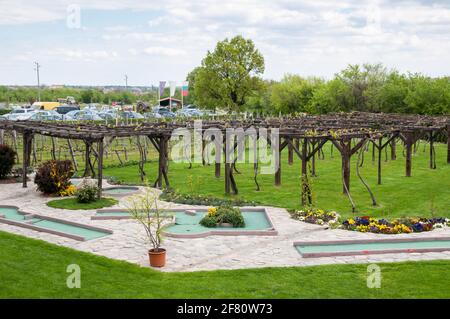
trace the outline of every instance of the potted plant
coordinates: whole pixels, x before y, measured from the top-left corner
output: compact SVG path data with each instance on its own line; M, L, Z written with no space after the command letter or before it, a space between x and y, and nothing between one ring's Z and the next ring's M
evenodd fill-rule
M153 267L162 267L165 265L166 257L166 249L161 248L162 234L162 228L165 217L162 210L158 204L157 200L158 196L147 186L143 194L135 195L130 197L127 202L126 207L132 218L136 220L144 227L147 238L152 247L148 252L150 264Z

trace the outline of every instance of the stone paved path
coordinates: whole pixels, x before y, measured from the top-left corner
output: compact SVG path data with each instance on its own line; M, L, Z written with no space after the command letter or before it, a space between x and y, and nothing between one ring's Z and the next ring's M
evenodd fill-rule
M386 235L357 233L343 230L325 230L324 227L291 220L285 209L266 207L274 225L278 232L279 236L213 236L195 239L164 238L163 246L167 249L167 264L162 271L187 271L290 266L302 266L328 264L359 263L367 263L440 259L450 259L450 252L430 253L412 253L314 258L302 258L293 246L294 241L340 240L351 239L386 238ZM148 266L147 248L143 229L133 220L97 220L93 221L89 218L95 214L96 210L76 211L54 209L46 206L46 202L53 198L44 197L35 190L32 182L28 189L23 189L20 184L0 185L0 205L14 205L27 212L40 214L110 229L114 231L112 235L90 241L82 242L58 236L0 223L0 230L42 240L83 251L142 265ZM450 236L450 228L425 233L407 234L396 235L395 239L406 236L411 237ZM195 208L192 206L163 203L172 208ZM120 199L118 206L123 205L124 199ZM104 181L105 187L109 185Z

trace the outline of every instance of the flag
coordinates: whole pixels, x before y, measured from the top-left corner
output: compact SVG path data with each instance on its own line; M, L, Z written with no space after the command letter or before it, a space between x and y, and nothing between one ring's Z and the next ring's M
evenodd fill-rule
M176 82L174 81L170 81L170 97L174 96L176 88Z
M159 88L160 97L162 97L163 93L164 95L165 84L166 86L166 81L160 81Z
M182 96L186 97L187 96L189 95L189 83L190 82L186 81L182 83Z

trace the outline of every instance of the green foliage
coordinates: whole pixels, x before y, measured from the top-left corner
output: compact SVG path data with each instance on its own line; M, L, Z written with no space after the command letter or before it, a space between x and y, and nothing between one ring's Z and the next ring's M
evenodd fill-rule
M114 101L129 104L135 103L139 100L144 101L148 101L153 104L157 102L157 90L147 92L138 95L131 92L121 91L114 91L104 92L100 89L94 88L72 88L64 87L62 88L41 88L41 101L55 101L59 98L64 98L67 96L73 96L76 101L83 103L100 103L109 104ZM0 102L17 103L27 103L31 104L36 101L38 94L37 88L20 87L11 89L9 88L0 86Z
M109 207L116 205L118 201L112 198L102 198L93 202L89 203L82 203L78 202L77 198L70 198L58 199L47 202L47 206L58 209L77 210L88 210L104 208Z
M92 185L88 183L83 183L77 188L76 195L75 193L78 202L81 203L91 203L96 201L97 200L97 196L99 189L96 185Z
M336 78L321 85L317 86L313 93L313 95L307 108L307 112L314 114L325 114L334 112L347 111L351 109L351 97L350 88L340 79Z
M311 99L313 96L314 89L322 84L321 80L312 78L310 79L304 79L297 75L286 74L280 82L273 85L272 92L270 100L275 112L280 112L284 114L289 114L301 112L306 112Z
M59 194L67 189L71 183L70 184L70 179L74 173L73 163L69 160L51 160L41 164L38 168L36 173L34 182L37 184L37 189L42 192L46 194Z
M160 196L161 200L182 204L195 205L218 206L226 204L234 206L255 206L256 202L252 201L248 201L236 198L229 198L231 199L223 198L219 198L211 196L207 196L195 194L182 194L177 192L173 190L166 189Z
M0 281L2 285L0 292L0 298L59 298L82 299L105 298L150 298L154 299L173 298L185 299L198 298L269 298L389 298L449 298L450 261L446 260L379 264L382 269L382 289L368 289L366 284L367 272L367 264L339 264L318 266L284 267L211 271L178 272L163 272L122 261L112 259L5 232L0 232ZM82 268L82 289L68 289L66 283L67 278L66 267L75 261Z
M245 222L242 213L239 208L236 208L230 205L225 204L218 207L210 208L207 214L200 222L200 224L206 227L215 227L223 223L231 224L234 227L245 227Z
M212 228L216 227L217 225L217 221L215 217L211 216L206 216L201 219L200 224L205 227Z
M261 89L261 81L259 77L264 71L264 58L256 48L252 40L245 39L241 36L237 36L217 43L215 50L212 52L208 51L206 56L202 61L202 66L195 71L195 96L198 103L203 106L214 109L218 107L233 111L242 111L247 102L249 97L253 95Z
M10 146L6 145L0 145L0 179L2 179L6 177L10 174L15 163L16 155L16 153Z

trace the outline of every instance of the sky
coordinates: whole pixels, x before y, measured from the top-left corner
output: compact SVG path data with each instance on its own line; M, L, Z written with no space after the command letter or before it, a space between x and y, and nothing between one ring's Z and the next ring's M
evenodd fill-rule
M158 0L0 0L0 85L35 85L36 77L33 62L39 61L41 83L48 85L124 85L126 73L129 85L157 85L158 81L183 81L189 71L200 64L208 50L213 50L218 41L238 35L252 39L265 58L264 78L278 80L286 73L330 78L349 64L366 63L380 63L403 72L419 72L432 76L450 75L450 0L396 0L228 0Z

